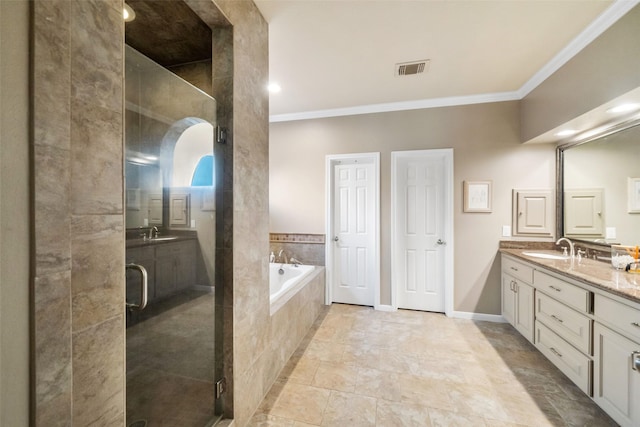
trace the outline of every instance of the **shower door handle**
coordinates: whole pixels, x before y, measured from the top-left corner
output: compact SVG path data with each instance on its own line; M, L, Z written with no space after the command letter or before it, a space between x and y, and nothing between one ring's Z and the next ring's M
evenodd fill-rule
M143 310L146 306L148 301L148 277L147 270L141 265L132 263L130 264L126 264L126 269L134 269L139 271L141 276L140 287L140 304L136 304L125 302L127 308L134 309L139 311Z

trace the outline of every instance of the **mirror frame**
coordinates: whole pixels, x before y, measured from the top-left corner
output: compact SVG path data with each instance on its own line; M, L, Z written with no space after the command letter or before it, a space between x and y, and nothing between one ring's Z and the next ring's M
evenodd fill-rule
M627 120L619 123L611 124L602 132L588 138L575 140L565 143L560 143L556 148L556 239L564 237L564 152L569 149L597 140L640 125L640 117L634 117L633 119ZM580 242L584 244L599 246L603 248L609 248L612 244L590 241L572 237L571 240Z

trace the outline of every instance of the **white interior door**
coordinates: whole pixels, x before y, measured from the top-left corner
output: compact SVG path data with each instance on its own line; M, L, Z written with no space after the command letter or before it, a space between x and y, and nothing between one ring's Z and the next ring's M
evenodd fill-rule
M395 291L397 307L417 310L445 312L445 294L452 275L451 251L449 246L452 239L451 190L452 150L424 150L426 151L397 152L392 153L392 226L393 230L392 245L392 287Z
M375 305L375 291L379 281L379 269L377 263L377 171L373 161L365 159L343 159L332 163L331 170L333 183L331 216L333 232L329 244L333 246L330 269L331 301L345 303L371 306Z

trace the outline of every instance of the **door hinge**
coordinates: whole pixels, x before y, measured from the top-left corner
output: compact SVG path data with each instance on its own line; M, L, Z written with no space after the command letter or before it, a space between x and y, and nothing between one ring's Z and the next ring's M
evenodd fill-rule
M215 383L215 395L216 399L220 398L222 394L226 391L227 387L226 378L223 377Z
M227 132L227 128L218 126L215 126L214 131L215 137L215 141L218 143L226 144Z

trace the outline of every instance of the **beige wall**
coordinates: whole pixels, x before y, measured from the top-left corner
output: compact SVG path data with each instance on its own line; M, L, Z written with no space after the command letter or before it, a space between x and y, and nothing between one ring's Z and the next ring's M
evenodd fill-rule
M636 6L529 94L522 100L521 121L522 119L521 140L527 141L593 109L627 92L640 87L640 55L640 6Z
M325 191L325 155L332 154L367 152L381 152L381 304L390 304L390 151L444 148L454 148L454 178L455 294L454 309L458 311L500 314L500 287L499 264L496 260L502 225L511 225L511 189L516 188L553 188L555 184L555 148L549 145L523 146L519 141L519 114L518 101L486 104L276 123L270 125L270 231L276 233L324 233ZM462 180L493 180L493 212L489 214L462 213Z
M29 100L28 83L28 32L29 6L27 1L0 1L0 8L0 285L0 426L26 426L29 422L29 242L29 137L28 106Z

